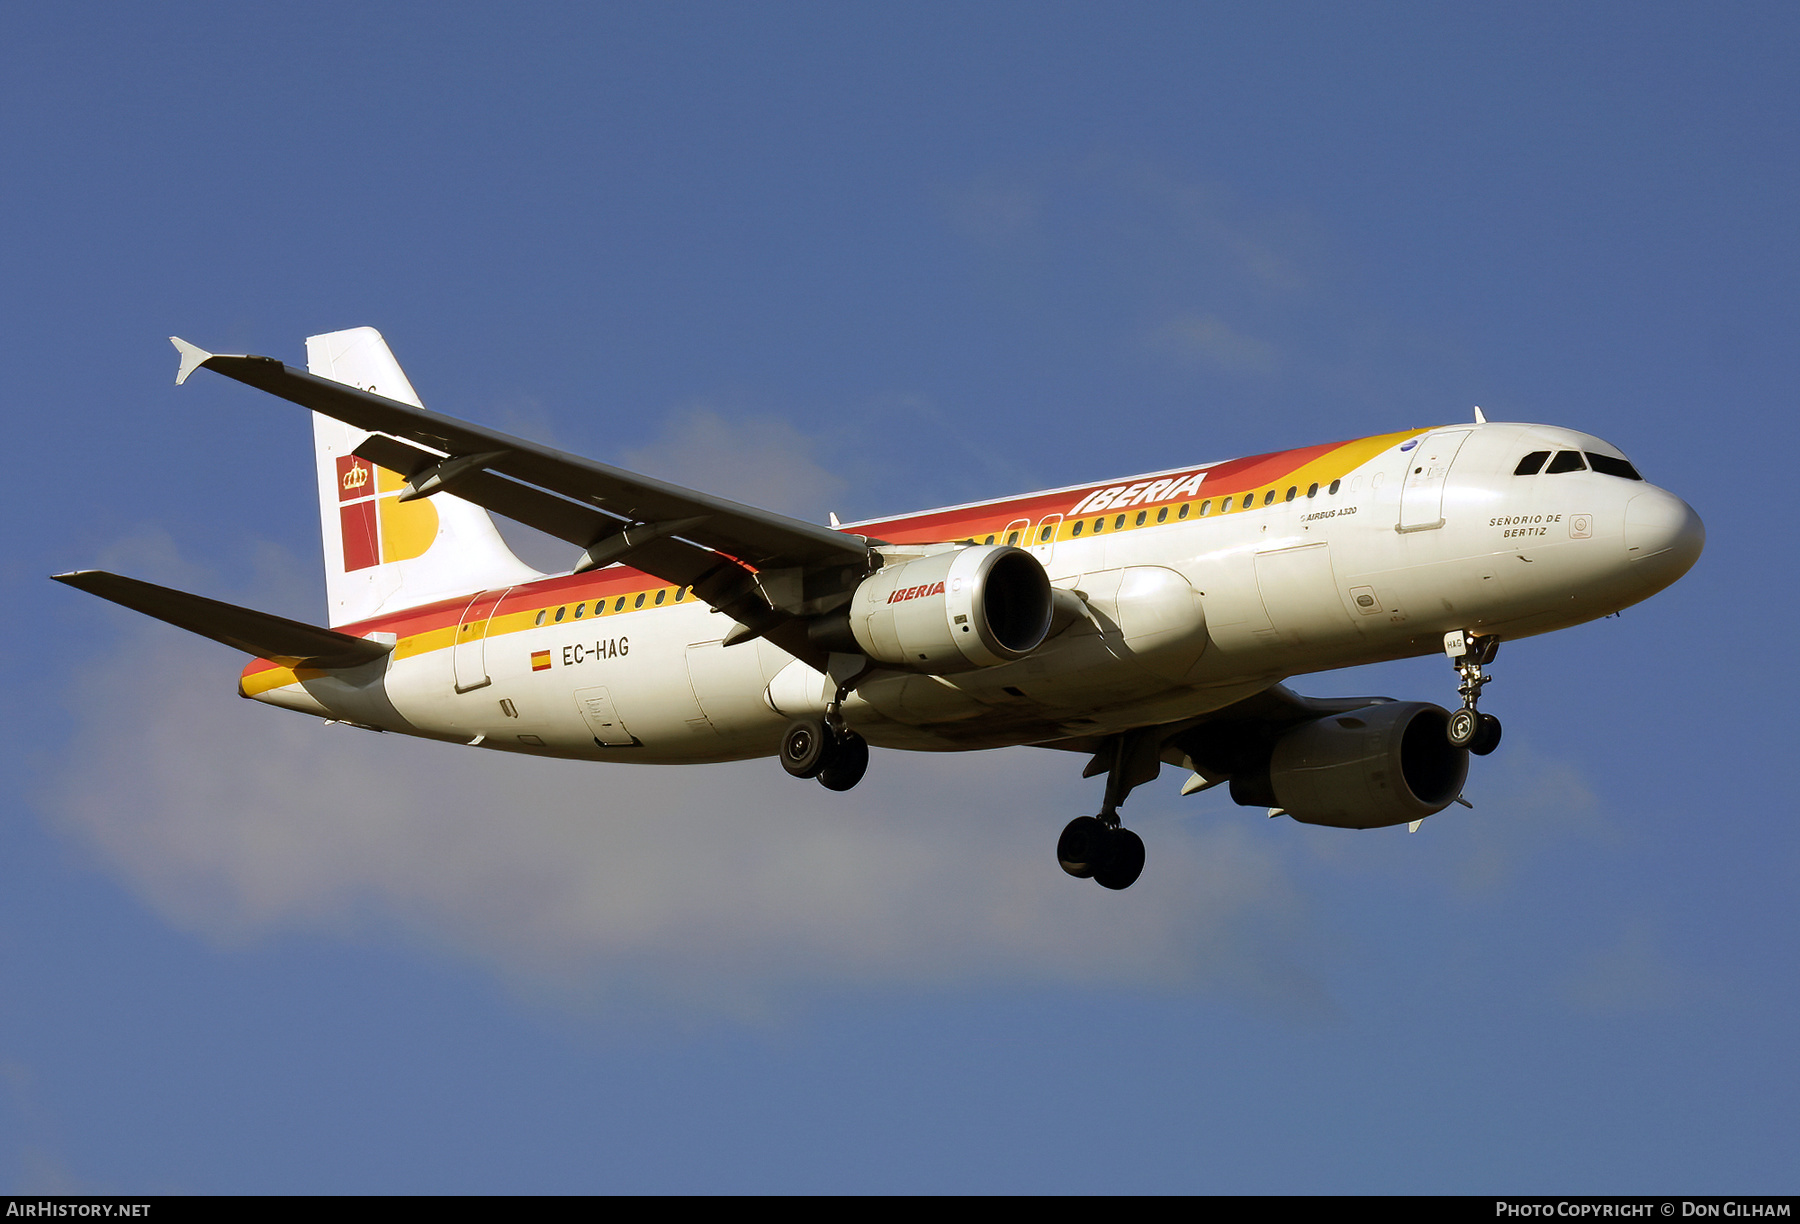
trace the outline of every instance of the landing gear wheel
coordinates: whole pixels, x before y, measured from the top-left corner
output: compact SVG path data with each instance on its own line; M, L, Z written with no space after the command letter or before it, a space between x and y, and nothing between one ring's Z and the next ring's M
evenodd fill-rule
M1465 706L1454 711L1449 715L1446 727L1446 736L1450 744L1459 748L1469 748L1475 740L1480 726L1479 720L1481 716L1473 709Z
M827 789L840 792L852 789L863 777L868 766L869 752L867 741L858 733L848 730L838 730L835 734L835 748L827 762L817 776L820 783Z
M1478 725L1471 742L1468 746L1471 753L1482 756L1492 753L1499 745L1502 734L1500 719L1492 715L1483 713L1478 716Z
M1139 878L1145 862L1145 848L1141 838L1128 828L1109 829L1102 861L1094 867L1093 877L1097 884L1112 890L1122 890L1131 886Z
M784 769L792 776L799 778L817 777L829 765L836 743L830 731L822 721L802 718L790 724L784 733L781 748L781 762Z
M1060 865L1065 872L1077 878L1088 878L1094 876L1096 862L1103 858L1110 831L1097 817L1085 816L1071 821L1064 829L1059 839L1057 852Z

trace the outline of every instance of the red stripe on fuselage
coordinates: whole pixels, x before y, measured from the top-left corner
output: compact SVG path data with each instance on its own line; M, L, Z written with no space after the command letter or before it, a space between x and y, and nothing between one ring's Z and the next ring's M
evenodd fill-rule
M1281 476L1361 438L1136 476L849 525L845 534L865 535L898 544L931 543L985 536L1004 530L1007 524L1022 519L1034 524L1046 515L1064 514L1099 490L1206 471L1198 497L1274 484ZM672 585L663 580L628 567L609 567L582 574L549 577L513 588L491 614L500 616L550 605L614 599L619 595ZM454 598L339 627L339 631L355 636L384 631L404 638L457 624L475 591ZM247 669L247 675L278 666L259 659ZM686 606L666 602L662 607Z

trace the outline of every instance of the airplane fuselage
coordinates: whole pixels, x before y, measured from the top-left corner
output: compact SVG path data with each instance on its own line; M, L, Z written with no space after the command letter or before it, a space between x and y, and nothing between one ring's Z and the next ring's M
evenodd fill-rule
M1023 659L943 676L883 670L864 675L843 707L844 720L874 745L917 750L964 750L1104 735L1217 711L1292 675L1437 652L1453 629L1516 639L1603 617L1667 587L1694 562L1704 536L1697 517L1678 497L1638 479L1615 447L1589 435L1549 426L1479 423L1397 433L845 526L879 541L889 562L971 544L1013 544L1036 555L1058 593L1058 618L1049 639ZM545 756L633 762L709 762L773 755L789 722L824 712L834 686L765 638L722 644L734 623L682 588L621 564L463 596L339 627L343 632L395 643L390 656L348 671L297 671L261 659L245 669L239 691L262 702L380 729ZM891 603L932 594L900 587L883 596ZM1522 459L1546 451L1534 474L1519 474Z

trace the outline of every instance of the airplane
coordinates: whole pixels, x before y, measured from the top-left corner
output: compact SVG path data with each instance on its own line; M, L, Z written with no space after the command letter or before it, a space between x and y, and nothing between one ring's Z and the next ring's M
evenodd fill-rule
M1311 824L1359 829L1419 824L1463 798L1470 759L1499 745L1500 721L1477 707L1499 644L1605 617L1676 582L1701 555L1705 527L1684 500L1645 481L1618 447L1572 428L1475 420L1148 473L866 522L820 526L643 476L426 410L379 331L364 327L309 337L305 372L263 355L215 355L176 337L179 385L204 368L312 410L329 627L306 624L98 570L58 574L55 579L253 655L238 681L241 697L361 728L545 757L673 765L776 756L788 774L846 792L865 776L870 748L955 752L1027 744L1087 755L1083 777L1106 776L1100 813L1071 820L1057 842L1062 870L1118 891L1140 878L1146 850L1118 815L1129 794L1171 765L1187 773L1183 795L1225 785L1233 802ZM1300 696L1281 682L1296 675L1443 651L1456 671L1460 704ZM537 527L578 550L568 573L542 574L513 555L490 515Z

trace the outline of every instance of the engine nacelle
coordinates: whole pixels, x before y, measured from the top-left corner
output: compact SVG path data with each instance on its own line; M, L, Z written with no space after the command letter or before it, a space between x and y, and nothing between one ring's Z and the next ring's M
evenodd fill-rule
M877 662L929 674L945 674L1007 663L1028 655L1044 641L1052 619L1052 589L1041 563L1027 551L1008 546L972 546L885 566L858 585L848 610L850 632L861 651Z
M1446 738L1447 711L1431 703L1391 702L1324 717L1291 729L1274 743L1268 778L1277 802L1298 822L1346 828L1372 828L1412 822L1442 810L1459 796L1468 771L1468 750L1451 745Z

